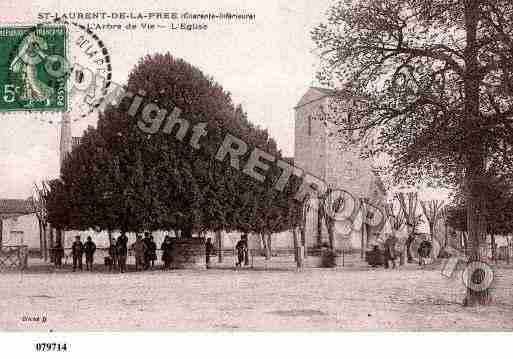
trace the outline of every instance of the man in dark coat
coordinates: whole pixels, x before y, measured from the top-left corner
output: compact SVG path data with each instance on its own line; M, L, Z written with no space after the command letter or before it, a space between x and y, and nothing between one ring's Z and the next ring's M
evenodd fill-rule
M162 260L164 264L163 266L163 270L169 269L170 268L170 264L172 260L172 243L171 238L167 234L161 246L162 254Z
M389 263L391 260L394 270L396 267L395 261L396 259L396 254L395 247L397 242L397 238L393 236L387 236L389 237L385 240L384 249L384 266L385 268L389 268Z
M116 252L118 259L118 265L121 273L124 273L126 269L126 265L128 250L127 245L128 239L124 231L122 231L116 242Z
M57 241L55 245L52 250L53 250L53 254L55 266L57 267L61 267L62 265L62 259L64 256L64 249L62 245L61 241Z
M237 243L235 247L237 254L237 260L236 267L238 267L242 266L243 261L244 262L247 249L246 244L246 240L248 238L244 235L242 235L240 240Z
M81 242L80 237L81 236L76 236L74 241L72 245L73 268L73 272L75 272L77 267L82 271L83 270L82 263L82 258L84 251L83 243Z
M96 246L91 237L89 236L88 236L85 244L84 245L84 251L86 259L86 270L93 271L94 254L96 250Z
M419 245L417 251L419 263L419 266L425 266L428 259L431 255L431 250L432 252L433 247L430 241L426 240L422 240L422 241Z
M149 238L148 249L148 255L149 263L151 264L151 268L155 267L154 266L155 261L157 260L157 256L156 252L157 250L157 246L152 235L151 234Z
M139 269L144 268L144 258L146 249L146 245L142 238L142 236L138 235L137 234L136 241L132 246L133 250L134 250L135 258L136 271L141 270Z
M206 267L209 268L210 266L210 257L214 251L214 246L211 238L207 238L205 245L206 247Z

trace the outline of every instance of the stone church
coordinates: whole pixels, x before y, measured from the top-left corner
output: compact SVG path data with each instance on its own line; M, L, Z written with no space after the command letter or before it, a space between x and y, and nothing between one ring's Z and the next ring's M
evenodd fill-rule
M364 198L373 203L382 203L386 196L386 190L378 174L373 168L373 159L364 159L360 156L361 152L359 146L344 144L343 137L337 135L337 119L350 116L351 108L355 103L354 99L340 91L316 87L310 87L295 106L295 144L294 165L321 179L331 188L343 190L349 192L356 201ZM337 224L335 234L337 248L361 248L362 236L364 237L364 247L372 233L362 233L361 216L355 218L354 223L349 222ZM322 224L321 231L321 238L318 237L318 230L317 201L314 199L307 220L307 246L313 246L319 241L327 241L326 227ZM333 113L336 106L337 112Z

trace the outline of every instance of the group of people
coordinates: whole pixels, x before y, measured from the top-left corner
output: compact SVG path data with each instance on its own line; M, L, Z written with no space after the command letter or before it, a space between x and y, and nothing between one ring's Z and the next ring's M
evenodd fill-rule
M154 264L157 259L157 246L152 235L148 232L146 232L143 239L142 235L137 235L135 243L132 246L133 252L134 250L136 270L147 270L151 268L154 268ZM167 241L168 237L167 235L163 245Z
M157 246L152 235L148 232L146 232L143 239L142 235L137 235L135 243L132 244L131 248L134 252L136 264L136 270L147 270L154 267L154 263L157 258L156 252ZM116 240L112 242L109 248L109 256L106 260L106 264L109 266L111 271L115 269L117 264L117 266L120 272L125 272L128 253L128 239L124 231Z
M119 269L122 273L126 271L126 265L128 254L128 238L123 230L120 235L116 240L111 242L109 249L109 257L105 258L105 264L108 265L110 270L113 271L117 265Z
M389 268L391 262L392 268L396 268L396 259L403 255L400 250L396 248L397 238L393 236L389 236L383 243L383 251L381 252L378 245L374 245L372 250L368 254L368 262L374 267L383 264L384 268ZM423 240L412 249L416 249L416 259L418 262L419 266L425 266L433 252L433 244L427 240ZM404 245L408 261L408 263L413 263L414 259L410 250L414 244L415 234L410 234L407 239ZM382 254L383 258L382 264L379 258Z
M151 233L146 232L143 237L137 234L135 242L130 247L134 254L136 271L143 270L148 270L154 268L157 257L157 246ZM108 257L105 258L105 265L109 267L110 271L117 269L123 274L126 270L127 266L128 248L128 238L125 232L121 232L120 236L110 244L108 251ZM71 248L71 252L73 260L73 271L79 270L83 271L83 257L85 254L86 262L86 270L93 271L94 257L96 246L89 235L85 243L82 242L80 236L76 236ZM248 247L248 239L246 234L243 234L235 246L236 252L236 267L249 264ZM163 270L170 269L173 261L173 241L171 237L166 235L160 248L162 253ZM53 248L53 261L57 267L61 267L64 254L64 248L59 240ZM206 266L210 268L210 257L216 252L211 238L207 238L205 244Z
M86 270L91 271L93 270L94 254L96 250L96 246L91 237L88 235L86 242L82 243L80 236L76 236L71 248L72 252L73 262L73 269L74 273L78 268L81 272L83 269L83 259L84 253L86 260Z

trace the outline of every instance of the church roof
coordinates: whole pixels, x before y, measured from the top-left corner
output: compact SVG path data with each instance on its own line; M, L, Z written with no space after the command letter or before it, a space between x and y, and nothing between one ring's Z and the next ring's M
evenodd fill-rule
M316 87L309 87L309 88L306 92L301 98L300 100L294 108L296 109L310 103L318 101L326 97L335 95L336 91L331 89Z
M327 95L336 95L337 93L337 91L333 89L319 87L311 86L310 88L323 93Z
M28 200L18 199L0 199L0 215L27 214L34 213L34 210Z
M348 92L342 89L335 89L311 86L301 98L300 100L294 108L296 109L310 103L318 101L326 97L339 96L354 97Z

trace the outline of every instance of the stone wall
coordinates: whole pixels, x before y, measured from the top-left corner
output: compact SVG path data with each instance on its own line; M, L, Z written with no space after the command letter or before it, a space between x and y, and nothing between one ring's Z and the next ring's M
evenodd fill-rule
M176 269L202 269L206 268L206 257L205 238L194 238L192 239L174 240L173 243L171 268Z
M322 117L321 106L323 99L317 100L322 95L313 91L305 94L295 110L295 146L294 165L320 178L324 179L326 164L326 130L321 120Z

